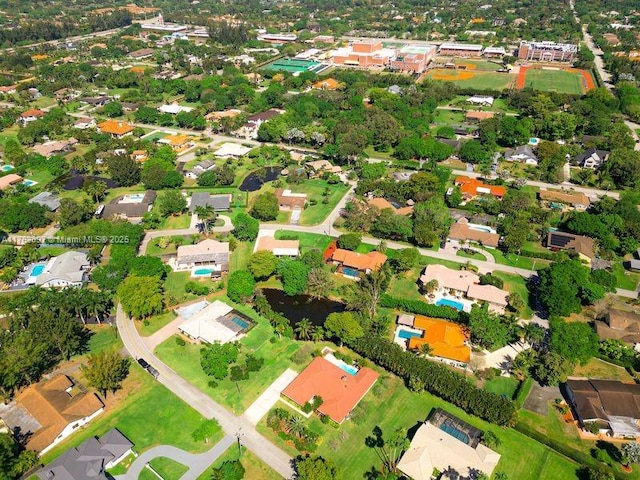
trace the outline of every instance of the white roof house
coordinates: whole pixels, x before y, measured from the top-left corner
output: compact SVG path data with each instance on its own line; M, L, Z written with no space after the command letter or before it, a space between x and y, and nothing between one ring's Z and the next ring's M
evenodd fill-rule
M278 240L270 236L263 236L258 238L255 246L254 251L264 251L262 250L270 251L277 257L283 256L290 257L297 257L299 254L299 240Z
M190 112L195 109L191 107L187 107L176 104L166 104L158 107L158 111L162 113L167 113L175 115L181 112Z
M481 105L492 106L494 102L494 97L490 96L484 96L476 95L468 98L467 98L466 102L469 103L477 105Z
M198 311L178 326L178 329L188 336L198 341L209 343L227 343L231 341L238 335L238 331L228 326L228 322L221 321L221 319L229 314L233 311L232 307L218 300L217 300Z
M217 158L240 157L246 155L252 149L236 143L227 142L222 144L218 150L214 154Z
M426 421L417 431L408 449L404 454L397 466L399 470L415 480L431 480L434 468L443 473L442 479L463 479L476 478L471 476L473 471L481 471L490 476L497 465L500 455L483 444L479 444L473 448Z
M36 277L35 284L44 287L57 287L82 286L86 278L86 272L91 265L85 253L74 251L70 251L50 259L47 263L42 273Z

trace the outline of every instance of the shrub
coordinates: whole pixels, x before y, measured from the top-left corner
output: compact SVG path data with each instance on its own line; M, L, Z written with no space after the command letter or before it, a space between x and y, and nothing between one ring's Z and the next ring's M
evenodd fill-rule
M408 312L432 317L458 321L460 320L460 313L455 309L445 306L432 305L418 300L413 300L395 297L387 294L382 294L380 305L383 307L402 310Z
M190 281L185 284L185 292L200 296L207 295L210 293L208 286L198 282Z
M258 372L262 367L264 363L264 358L253 356L255 355L247 355L246 360L246 368L247 372Z
M355 233L347 233L339 236L337 242L339 248L348 250L355 251L361 243L362 239L362 235Z
M211 388L217 388L219 384L218 383L216 380L212 379L211 378L208 382L208 386Z
M186 344L185 340L180 336L175 336L175 343L179 346L185 346Z

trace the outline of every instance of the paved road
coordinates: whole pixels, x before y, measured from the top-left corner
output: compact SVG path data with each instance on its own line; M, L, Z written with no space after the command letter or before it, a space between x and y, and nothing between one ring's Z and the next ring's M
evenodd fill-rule
M625 123L627 126L631 131L633 137L636 143L635 146L635 150L640 150L640 136L638 133L640 130L640 125L629 120L625 120Z
M159 372L158 381L206 418L215 418L223 430L229 435L240 437L240 442L279 474L288 479L294 477L294 471L291 464L291 457L256 431L253 425L243 416L236 416L184 379L165 364L150 351L138 333L132 320L126 316L121 306L118 304L116 321L121 338L126 349L133 358L143 358Z
M184 235L190 235L200 233L197 228L193 227L184 229L162 230L147 231L145 234L139 248L139 254L144 255L147 249L149 242L154 238ZM234 228L230 217L223 215L219 215L218 218L224 221L224 225L210 228L210 232L229 232Z
M10 53L14 52L17 48L21 49L27 49L44 45L51 45L64 44L68 42L76 42L93 38L104 37L111 36L120 31L120 28L113 29L97 32L92 33L92 34L68 37L63 39L53 40L34 43L17 47L13 47L4 49L0 49L3 53Z
M189 469L179 480L195 480L227 450L232 445L236 442L236 438L232 435L226 435L208 451L200 454L193 454L172 446L164 445L158 446L146 451L137 457L128 470L126 474L115 476L116 480L138 480L139 475L149 462L154 459L160 457L166 457L187 466ZM168 478L164 480L178 480Z

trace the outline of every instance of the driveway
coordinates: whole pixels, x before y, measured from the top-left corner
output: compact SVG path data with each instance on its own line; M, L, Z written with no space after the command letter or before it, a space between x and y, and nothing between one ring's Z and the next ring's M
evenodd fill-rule
M516 356L522 351L531 347L527 342L516 342L518 343L511 344L492 352L484 351L481 353L472 353L475 359L477 359L479 363L479 368L496 368L501 370L503 376L508 376L511 363Z
M207 451L200 454L193 454L180 449L176 447L164 445L158 446L146 451L137 457L128 470L126 474L120 475L115 477L116 480L138 480L139 475L149 462L154 459L160 457L165 457L187 466L189 469L179 480L195 480L227 450L232 444L236 442L236 438L231 435L227 435ZM164 480L176 480L178 479L166 479Z
M276 403L280 397L281 392L297 377L298 373L288 368L284 373L279 376L257 399L243 414L246 419L253 425L257 425L260 420Z
M562 397L559 388L552 386L542 387L536 382L532 388L527 398L524 403L523 408L543 416L546 416L548 412L548 402L552 400L561 399Z

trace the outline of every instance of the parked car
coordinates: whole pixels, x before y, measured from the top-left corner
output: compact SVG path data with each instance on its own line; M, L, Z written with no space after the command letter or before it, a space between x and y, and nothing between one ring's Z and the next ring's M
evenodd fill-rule
M159 372L153 367L149 365L146 370L155 378L157 379L159 375Z
M142 358L138 358L137 361L142 368L146 370L147 369L151 366Z

